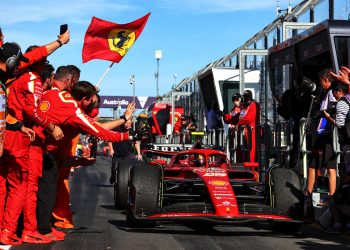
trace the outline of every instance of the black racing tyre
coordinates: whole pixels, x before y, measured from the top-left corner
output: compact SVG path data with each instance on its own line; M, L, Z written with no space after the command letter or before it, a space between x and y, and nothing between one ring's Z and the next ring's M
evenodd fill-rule
M161 176L161 172L158 166L146 164L135 166L130 169L129 187L128 192L129 197L126 212L126 217L127 225L131 227L154 227L157 223L154 221L144 220L140 219L142 214L153 211L155 211L159 208L160 204L160 196Z
M114 204L117 209L125 209L126 207L127 200L128 196L128 187L129 169L134 165L140 164L137 160L133 159L121 159L118 163L116 169L116 181L114 184Z
M304 201L303 188L300 179L298 175L294 170L285 168L275 168L271 170L270 176L271 198L271 203L274 208L280 211L281 215L286 215L297 221L302 221L304 213ZM300 227L301 223L294 223L274 222L273 224L276 229L285 229L289 231L294 230Z

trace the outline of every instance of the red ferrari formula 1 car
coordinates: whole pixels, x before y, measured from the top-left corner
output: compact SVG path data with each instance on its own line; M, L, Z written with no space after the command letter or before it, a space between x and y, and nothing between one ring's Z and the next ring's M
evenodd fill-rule
M267 221L280 228L288 222L288 229L295 229L301 224L304 212L302 187L300 179L296 172L290 169L280 168L272 168L266 171L266 176L265 180L259 180L259 175L254 167L245 167L237 168L230 165L224 153L220 151L209 149L192 149L175 154L167 164L159 164L162 160L149 163L137 164L129 169L126 209L126 218L128 225L137 227L152 226L158 221L204 222L216 225L242 223L261 221Z

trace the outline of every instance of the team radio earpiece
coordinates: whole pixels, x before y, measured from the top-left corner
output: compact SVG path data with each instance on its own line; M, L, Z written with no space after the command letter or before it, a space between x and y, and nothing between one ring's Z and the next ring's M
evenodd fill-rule
M19 48L18 51L17 55L13 55L8 58L5 63L8 68L10 69L14 69L16 67L17 63L18 60L21 54L21 50Z

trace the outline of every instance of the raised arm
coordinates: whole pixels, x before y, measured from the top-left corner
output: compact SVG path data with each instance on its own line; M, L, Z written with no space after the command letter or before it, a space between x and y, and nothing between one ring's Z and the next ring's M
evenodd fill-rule
M126 122L126 121L131 119L133 114L135 111L135 103L129 103L124 113L124 116L123 116L119 119L113 121L102 123L95 123L97 124L103 128L107 130L112 130L118 127Z
M28 62L24 62L22 60L18 66L19 70L23 69L37 62L42 60L52 53L64 44L68 43L70 39L70 34L68 29L64 34L60 35L58 35L58 39L57 39L50 43L39 47L31 51L24 54L24 55L28 60Z
M122 133L110 131L103 128L94 122L91 118L86 115L82 113L80 113L66 121L66 123L68 123L75 127L80 129L81 131L105 141L117 142L121 141L130 140L129 134L128 132Z

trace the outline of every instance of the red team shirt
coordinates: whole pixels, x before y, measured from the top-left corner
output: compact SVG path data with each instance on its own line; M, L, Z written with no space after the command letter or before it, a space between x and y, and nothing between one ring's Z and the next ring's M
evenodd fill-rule
M241 109L240 112L235 114L236 115L225 114L224 117L224 121L233 125L237 125L238 130L241 126L248 125L251 127L251 143L252 143L250 152L249 157L250 155L250 162L256 162L257 160L256 147L256 126L259 125L259 118L260 108L257 102L253 101L250 105L246 107ZM245 138L248 139L248 135L249 134L245 133Z
M42 46L38 48L24 54L24 56L30 61L26 63L22 61L19 63L18 68L20 70L34 63L39 61L48 56L48 54L47 50L45 46ZM2 143L2 139L5 129L6 121L5 123L6 117L5 119L6 111L6 94L2 88L0 88L0 144Z
M124 133L119 133L106 130L95 123L93 119L88 116L79 108L77 103L68 91L61 91L55 87L51 90L44 92L40 106L40 109L45 113L50 121L60 127L64 134L64 138L57 142L52 136L47 137L45 141L45 150L57 154L63 155L67 153L62 151L63 148L70 148L65 146L70 144L72 139L82 132L86 133L99 138L102 140L115 142L129 140L129 136L128 132Z
M32 127L34 124L46 128L50 123L46 116L46 114L41 111L39 107L39 103L43 92L41 79L35 72L28 71L15 80L8 88L8 114L20 121L24 123L27 127Z

